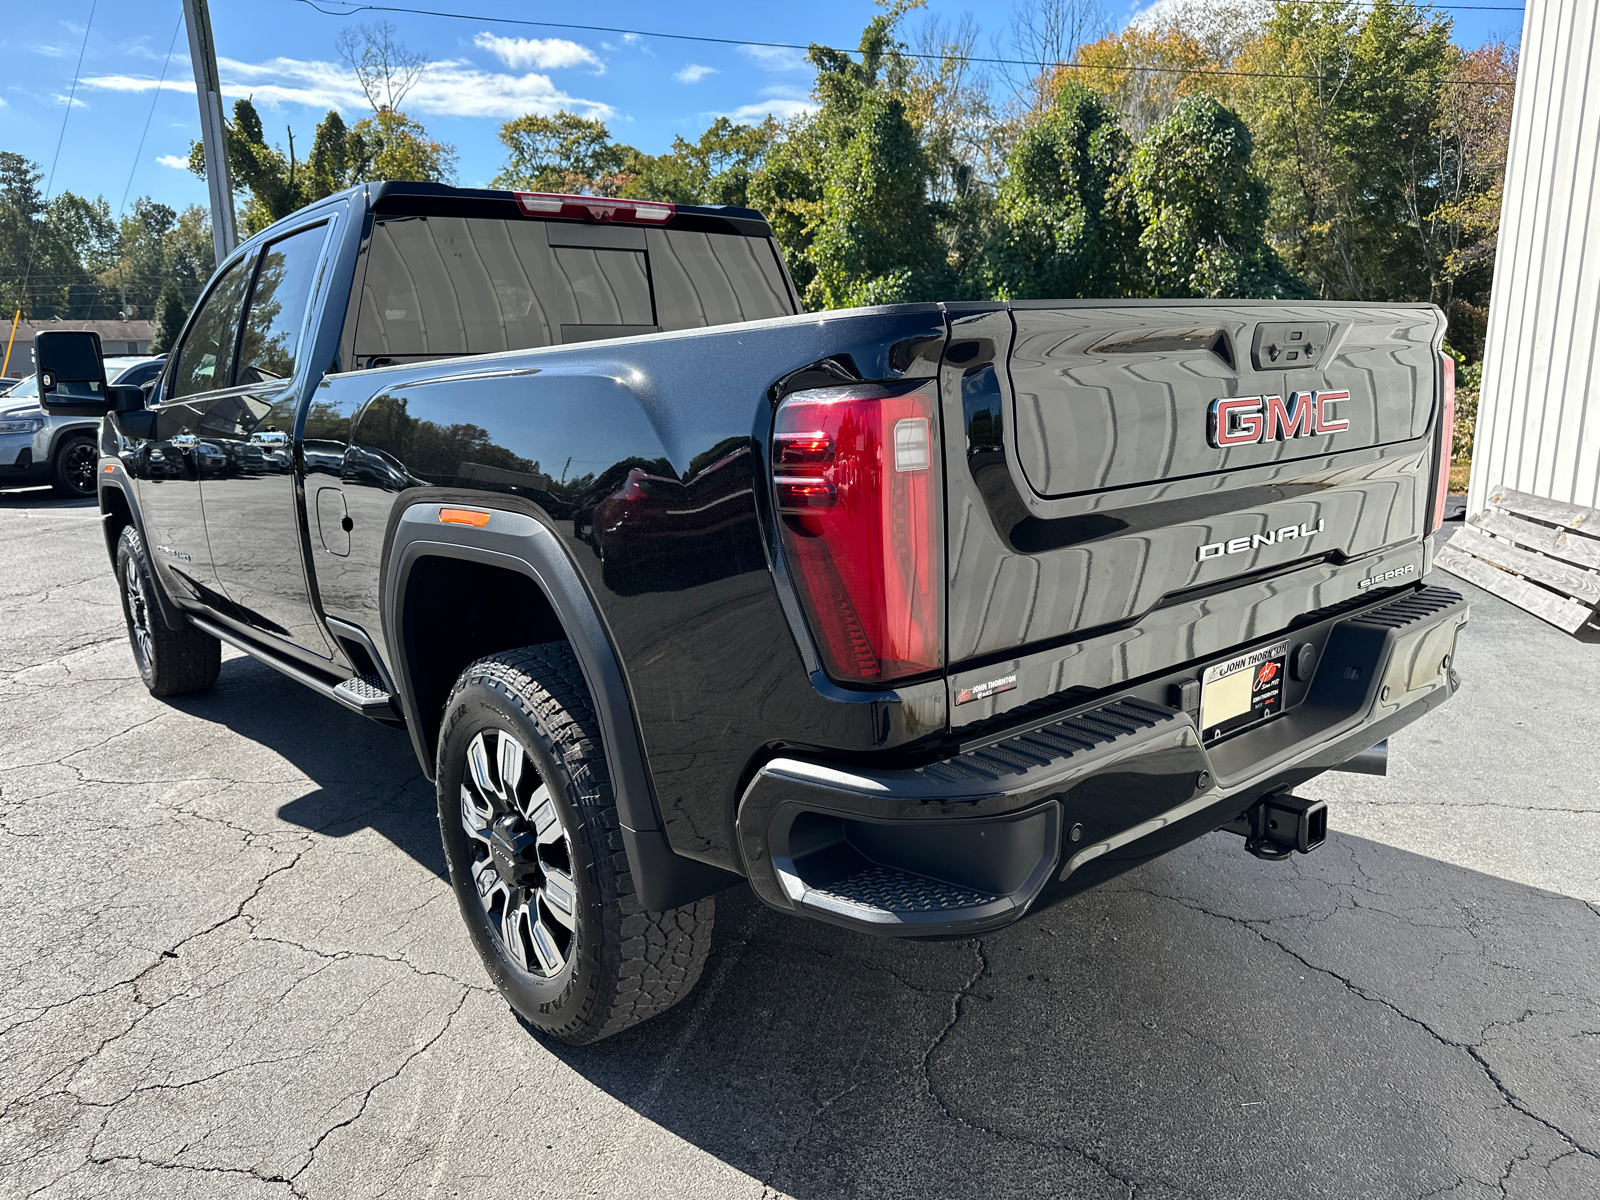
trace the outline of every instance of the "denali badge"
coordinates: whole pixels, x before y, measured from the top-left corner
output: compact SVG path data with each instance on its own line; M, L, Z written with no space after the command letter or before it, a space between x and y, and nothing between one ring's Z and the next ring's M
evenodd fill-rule
M1282 397L1274 395L1226 398L1213 401L1208 414L1208 436L1211 446L1219 448L1338 433L1349 429L1349 421L1335 419L1329 406L1350 399L1347 390L1292 392L1286 405Z
M1249 552L1257 548L1281 543L1293 539L1308 538L1324 531L1326 519L1319 519L1314 528L1309 522L1296 526L1290 526L1260 534L1202 545L1197 551L1197 560L1202 562L1212 558Z

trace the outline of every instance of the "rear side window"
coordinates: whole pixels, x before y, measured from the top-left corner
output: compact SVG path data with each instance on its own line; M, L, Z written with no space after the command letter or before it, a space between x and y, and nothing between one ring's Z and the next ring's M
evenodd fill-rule
M234 377L239 384L258 384L294 376L305 316L321 260L320 250L328 227L319 224L268 245L263 253L250 296L239 353L239 368Z
M695 328L788 315L794 311L772 245L765 239L730 234L648 229L647 234L657 310L663 330Z
M449 217L379 217L373 228L351 345L355 367L566 344L784 315L793 311L777 261L766 239L560 222Z
M174 398L227 388L244 289L249 274L247 270L248 260L241 259L230 266L205 299L196 315L179 352L169 395Z

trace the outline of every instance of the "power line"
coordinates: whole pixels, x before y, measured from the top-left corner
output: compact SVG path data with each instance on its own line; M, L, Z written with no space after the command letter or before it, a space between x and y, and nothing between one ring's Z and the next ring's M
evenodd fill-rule
M785 43L632 29L573 23L543 21L383 4L351 4L344 12L325 8L316 0L295 0L327 16L348 17L363 12L408 14L532 28L572 30L732 46L750 46L759 48L809 51L813 44ZM1324 81L1328 76L1289 72L1246 71L1221 68L1189 68L1134 65L1107 67L1079 62L1039 62L1035 60L960 54L938 54L901 50L902 57L938 61L954 59L969 63L1059 69L1137 71L1184 76L1217 76ZM1481 5L1432 6L1465 11L1523 11L1521 7ZM1439 82L1465 86L1510 87L1514 85L1493 81L1456 79ZM1372 77L1374 82L1423 77L1419 75ZM859 52L818 45L823 50L847 55Z
M160 98L166 73L169 68L176 42L176 38L183 25L183 15L180 7L180 13L169 44L169 49L156 85L152 101L138 145L125 189L118 210L119 219L125 209L128 195L142 156L142 151L154 113L157 104Z

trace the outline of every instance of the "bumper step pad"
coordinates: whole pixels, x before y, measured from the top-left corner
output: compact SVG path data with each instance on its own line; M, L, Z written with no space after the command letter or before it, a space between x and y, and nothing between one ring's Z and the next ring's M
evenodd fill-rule
M941 912L974 908L1001 900L1000 896L933 879L902 870L876 864L831 884L812 889L812 894L820 901L846 904L889 915Z

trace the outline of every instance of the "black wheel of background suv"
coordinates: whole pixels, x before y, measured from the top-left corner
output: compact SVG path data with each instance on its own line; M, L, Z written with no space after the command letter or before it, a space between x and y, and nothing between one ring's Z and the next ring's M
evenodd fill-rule
M76 433L63 436L55 451L51 465L51 487L57 495L72 498L92 497L96 491L96 470L98 463L98 449L95 436L87 433Z
M141 678L152 695L163 697L204 690L213 686L220 669L220 641L189 625L175 631L167 625L154 598L154 585L138 531L131 525L124 528L117 543L117 573L131 646Z
M715 903L711 897L664 913L643 910L634 893L597 720L575 655L567 643L548 643L490 656L474 662L459 677L446 704L436 770L441 831L453 885L471 936L492 978L513 1009L534 1027L572 1045L594 1042L662 1012L690 992L700 977L710 945Z

